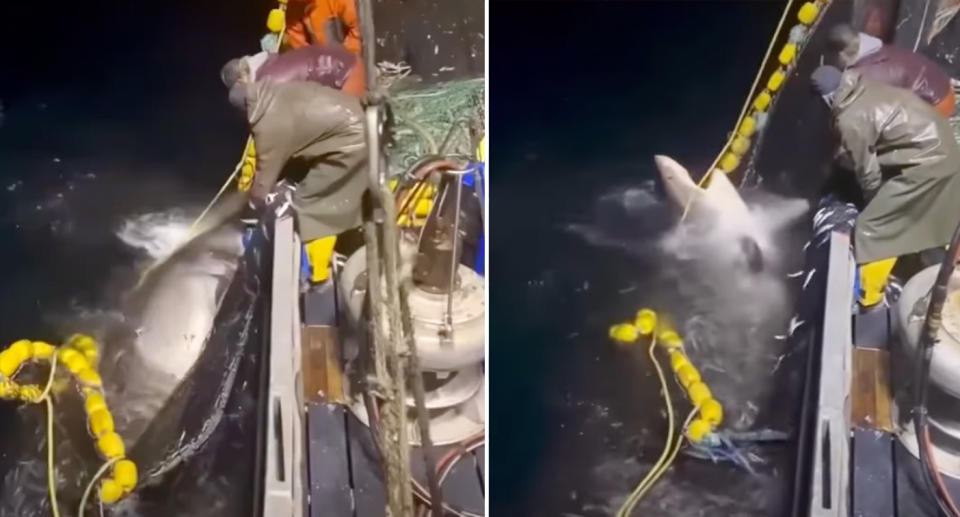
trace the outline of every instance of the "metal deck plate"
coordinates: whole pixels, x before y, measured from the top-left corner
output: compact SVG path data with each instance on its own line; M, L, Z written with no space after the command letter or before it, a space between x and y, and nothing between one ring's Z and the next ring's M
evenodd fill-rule
M350 463L352 472L353 492L357 517L380 517L386 514L386 492L381 465L382 459L371 430L356 418L349 410L346 418L350 455Z
M893 461L893 436L885 432L855 428L853 432L852 446L853 460L852 501L852 515L866 517L895 517L895 475Z
M354 517L353 500L350 482L350 464L345 424L345 408L330 404L308 404L307 409L308 461L309 468L308 475L310 517ZM378 514L371 513L372 517Z
M891 332L891 322L892 316L888 308L880 306L861 314L857 314L854 319L854 339L856 346L861 348L880 349L887 350L889 347Z

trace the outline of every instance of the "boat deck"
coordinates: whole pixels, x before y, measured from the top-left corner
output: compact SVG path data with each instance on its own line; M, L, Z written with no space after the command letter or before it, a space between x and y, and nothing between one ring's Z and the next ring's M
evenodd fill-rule
M282 515L378 517L386 513L386 493L379 451L372 431L347 408L349 388L345 371L345 358L354 355L345 350L338 310L337 282L329 282L300 296L300 245L290 217L282 217L276 222L274 254L271 361L272 425L268 426L266 496L263 515ZM465 515L483 515L485 475L484 448L480 447L455 464L442 483L444 502ZM290 500L291 477L286 473L296 471L298 465L305 465L303 501ZM411 469L413 477L423 486L427 485L422 449L414 446L411 450ZM436 447L438 458L455 451L458 445ZM303 429L305 438L299 439L295 428ZM302 505L302 514L296 511L294 505ZM284 426L288 418L297 424Z
M896 352L890 349L899 339L895 307L881 307L868 313L854 316L854 352L851 426L852 432L852 515L867 515L901 517L936 517L939 513L924 484L920 464L894 436L895 426L891 409L893 405L892 395L896 390L899 379L891 373L891 359L898 360ZM944 482L955 498L960 497L960 480L944 476Z
M807 514L813 516L937 517L939 511L925 486L919 462L899 441L897 434L904 426L898 426L894 395L907 381L894 365L909 363L910 359L899 356L896 304L876 308L850 318L827 318L827 314L845 314L844 307L852 307L853 277L847 271L851 262L848 237L838 232L832 235L820 360L820 407L813 431L815 437L810 455L812 466L809 480L810 505ZM960 480L944 476L947 489L960 498ZM842 425L831 430L831 408L837 409ZM847 395L839 397L830 394L839 392Z

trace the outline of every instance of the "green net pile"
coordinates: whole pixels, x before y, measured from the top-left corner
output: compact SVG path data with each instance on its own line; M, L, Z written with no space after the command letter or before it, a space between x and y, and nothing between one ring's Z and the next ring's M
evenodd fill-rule
M390 101L395 121L393 136L394 142L387 150L390 162L390 175L401 174L422 156L433 154L438 154L466 161L474 158L476 141L484 132L484 78L477 78L450 82L424 87L404 88L398 85L390 89Z

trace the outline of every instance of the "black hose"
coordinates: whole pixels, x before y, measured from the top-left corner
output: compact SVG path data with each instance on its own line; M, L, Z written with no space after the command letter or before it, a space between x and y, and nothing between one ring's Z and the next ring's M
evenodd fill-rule
M930 446L928 425L927 402L929 383L930 364L934 347L942 324L942 310L946 299L948 283L960 258L960 224L955 231L948 250L944 258L932 289L923 327L917 345L915 363L914 389L915 401L913 413L913 420L918 446L918 456L921 463L925 484L933 495L941 511L946 515L956 517L960 516L950 494L945 488L939 472L934 466L928 450Z

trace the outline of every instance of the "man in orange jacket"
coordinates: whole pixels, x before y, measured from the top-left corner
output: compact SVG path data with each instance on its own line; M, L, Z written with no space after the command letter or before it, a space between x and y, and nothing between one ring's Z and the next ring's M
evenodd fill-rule
M361 41L359 24L356 11L355 0L298 0L307 3L301 19L288 20L286 35L287 44L294 48L299 48L314 43L330 45L340 43L348 50L356 54L361 53ZM296 17L295 10L291 10L290 15Z
M288 21L285 33L285 43L296 50L313 44L332 46L340 45L359 57L361 50L360 29L356 11L355 0L296 0L288 11ZM353 66L343 91L352 93L365 91L366 86L364 69L362 60L358 58ZM297 2L303 9L295 8Z

